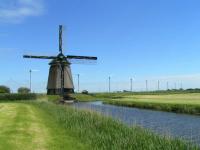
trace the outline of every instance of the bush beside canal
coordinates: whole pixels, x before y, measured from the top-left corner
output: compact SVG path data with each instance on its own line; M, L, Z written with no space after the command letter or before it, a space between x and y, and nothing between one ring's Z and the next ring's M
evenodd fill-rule
M0 101L10 101L25 100L36 100L37 99L37 95L33 93L28 93L26 94L0 94Z

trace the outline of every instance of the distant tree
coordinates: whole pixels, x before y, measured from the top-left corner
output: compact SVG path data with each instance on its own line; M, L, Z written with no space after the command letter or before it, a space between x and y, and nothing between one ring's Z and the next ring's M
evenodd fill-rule
M84 90L83 89L82 94L88 94L90 93L86 90Z
M125 93L129 92L131 91L125 90L122 91Z
M30 93L30 89L26 87L22 87L18 88L18 93L23 94L25 94Z
M10 88L6 86L2 85L0 85L0 93L10 93Z

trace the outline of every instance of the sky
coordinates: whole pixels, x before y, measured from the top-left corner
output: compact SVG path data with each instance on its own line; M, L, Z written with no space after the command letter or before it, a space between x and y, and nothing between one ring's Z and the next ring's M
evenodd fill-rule
M98 60L96 64L92 65L82 64L72 64L71 67L74 80L75 90L77 90L77 74L80 74L80 90L86 89L90 91L101 92L108 91L108 77L111 77L111 91L130 90L130 78L133 78L133 90L138 91L145 90L145 81L148 80L148 90L157 90L158 79L160 82L160 89L166 89L166 83L169 82L169 88L187 88L200 88L200 62L199 58L200 54L200 0L58 0L18 0L0 0L0 62L1 66L0 73L0 84L9 86L14 93L19 86L29 86L29 69L35 70L32 74L32 87L35 92L45 92L48 77L49 61L47 60L23 59L22 54L45 55L56 55L58 52L58 24L64 25L64 53L67 55L76 55L97 56Z

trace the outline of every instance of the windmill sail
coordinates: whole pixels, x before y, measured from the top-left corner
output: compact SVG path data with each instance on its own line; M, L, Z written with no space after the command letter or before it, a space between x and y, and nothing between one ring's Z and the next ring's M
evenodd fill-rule
M27 55L23 55L23 58L30 58L43 59L54 59L58 57L54 56L39 56Z
M80 56L68 55L66 56L68 61L72 64L90 64L88 65L96 64L97 60L97 57L87 56Z
M97 60L97 57L87 56L77 56L71 55L67 55L67 59L80 59L93 60Z
M63 53L62 44L62 40L63 26L61 25L59 25L59 52L62 53Z

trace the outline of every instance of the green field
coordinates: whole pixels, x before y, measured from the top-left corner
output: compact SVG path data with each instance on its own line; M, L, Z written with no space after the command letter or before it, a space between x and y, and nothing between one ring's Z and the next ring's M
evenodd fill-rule
M124 97L120 99L115 99L118 101L126 101L139 102L154 103L171 104L178 104L195 105L200 105L200 94L194 93L192 94L179 94L163 95L130 95L124 96Z
M4 102L0 103L0 149L5 150L77 150L85 149L90 150L127 150L131 149L138 150L146 150L159 149L172 150L179 149L183 150L194 149L198 149L198 148L184 142L166 137L161 137L143 129L138 127L133 127L131 128L116 121L110 118L105 117L93 112L81 110L76 110L68 106L57 105L50 102L46 102L46 98L43 98L38 101L18 102ZM54 100L51 96L50 101Z

